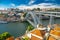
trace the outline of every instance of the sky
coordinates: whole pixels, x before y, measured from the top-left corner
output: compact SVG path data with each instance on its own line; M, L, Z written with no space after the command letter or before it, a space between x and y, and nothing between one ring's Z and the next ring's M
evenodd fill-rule
M0 9L9 8L13 8L11 7L16 8L16 7L21 9L24 8L22 9L27 8L32 8L37 7L35 8L39 7L43 8L44 7L59 7L60 5L60 0L0 0Z

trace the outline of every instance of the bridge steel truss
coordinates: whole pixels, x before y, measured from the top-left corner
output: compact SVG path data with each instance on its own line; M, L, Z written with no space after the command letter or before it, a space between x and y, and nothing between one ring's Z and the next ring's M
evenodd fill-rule
M42 15L46 16L50 16L49 24L52 26L52 24L55 24L51 22L54 22L54 17L60 17L60 12L43 12L39 11L41 12L32 11L28 11L26 17L25 18L32 26L37 27L37 24L42 24L42 19L41 21L42 18L41 17ZM33 22L29 20L29 16L30 14L32 18L34 22ZM37 15L38 13L38 17Z

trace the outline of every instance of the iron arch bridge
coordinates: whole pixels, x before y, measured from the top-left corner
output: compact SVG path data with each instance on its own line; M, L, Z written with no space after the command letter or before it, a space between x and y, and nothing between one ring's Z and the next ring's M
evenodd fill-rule
M60 17L60 12L47 12L49 11L45 12L39 11L40 12L32 11L28 11L25 18L32 26L37 27L38 24L42 24L42 15L46 16L50 16L49 20L50 18L49 23L50 24L52 25L53 20L54 22L54 17Z

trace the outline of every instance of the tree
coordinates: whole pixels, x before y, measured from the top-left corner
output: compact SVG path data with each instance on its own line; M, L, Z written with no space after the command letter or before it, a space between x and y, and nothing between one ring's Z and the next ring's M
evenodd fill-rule
M8 16L8 14L5 14L6 19Z
M27 31L30 31L34 29L35 28L31 25L30 25L27 27Z
M35 7L32 11L37 10Z
M5 38L5 39L9 37L11 37L11 35L7 32L6 32L2 34L3 38Z
M25 36L25 37L21 39L23 40L29 40L29 37Z
M24 13L23 17L25 17L27 13Z
M40 11L40 8L37 8L38 11Z
M1 33L0 35L0 40L3 40Z
M0 40L6 40L4 39L8 38L12 36L7 32L0 34Z

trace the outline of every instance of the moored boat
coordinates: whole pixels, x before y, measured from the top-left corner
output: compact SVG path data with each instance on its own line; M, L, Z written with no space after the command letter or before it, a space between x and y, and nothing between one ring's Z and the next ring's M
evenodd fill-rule
M9 22L6 21L0 21L0 24L5 24Z

